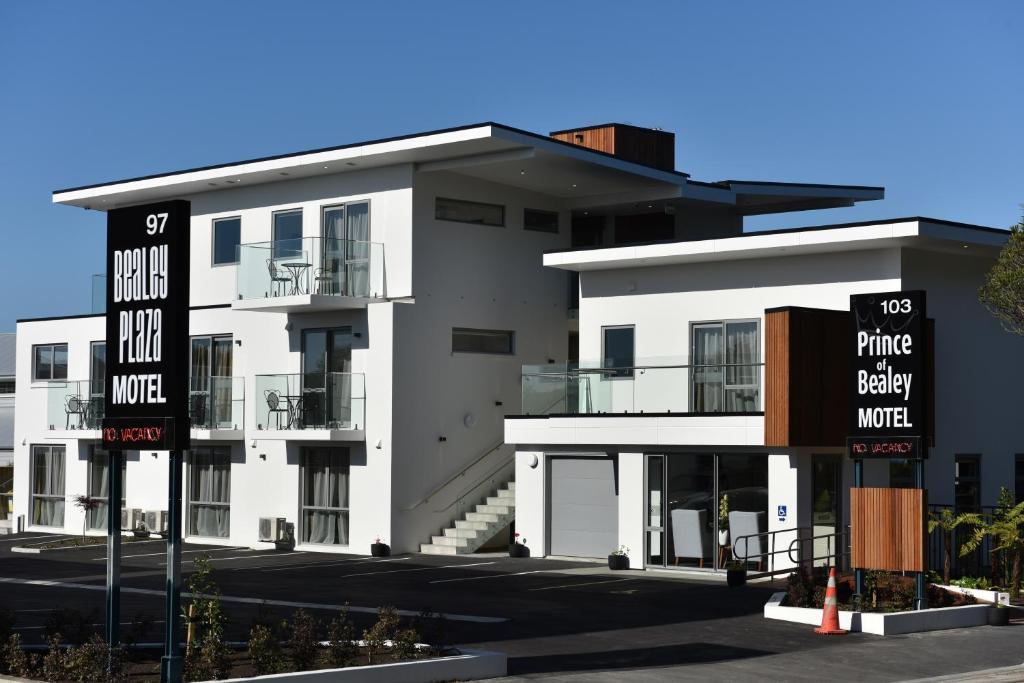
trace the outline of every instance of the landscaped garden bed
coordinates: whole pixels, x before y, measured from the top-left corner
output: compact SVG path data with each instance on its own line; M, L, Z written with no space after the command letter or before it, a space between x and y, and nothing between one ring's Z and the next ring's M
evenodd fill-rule
M35 554L52 550L56 550L93 547L106 545L108 536L91 536L82 536L64 537L53 540L15 546L11 548L11 552ZM144 536L132 535L122 535L121 544L134 543L155 540L160 540L160 536L155 534L151 537L148 533Z

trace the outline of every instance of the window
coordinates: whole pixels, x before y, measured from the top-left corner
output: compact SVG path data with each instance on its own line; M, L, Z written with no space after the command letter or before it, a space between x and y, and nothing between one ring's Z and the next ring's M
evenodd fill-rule
M65 446L48 446L34 445L32 449L32 475L31 514L32 524L36 526L57 527L64 527L65 489Z
M353 202L348 204L323 207L321 232L322 240L320 257L321 265L317 270L317 281L321 293L349 296L370 296L370 269L371 255L369 209L369 202Z
M490 330L463 328L452 328L452 353L514 354L514 339L515 335L513 331Z
M955 507L957 512L975 512L980 511L981 500L980 491L980 455L963 455L957 454L955 458L955 488Z
M90 348L90 383L89 392L91 396L98 397L103 397L105 392L106 364L106 346L105 342L92 342Z
M889 460L889 486L892 488L916 488L916 465L914 460Z
M524 229L544 232L555 233L559 233L559 213L554 211L550 211L526 208L524 211L523 225Z
M59 344L55 345L38 345L33 347L33 379L37 381L60 380L67 380L67 344Z
M15 394L16 383L14 378L5 378L0 380L0 394Z
M292 210L273 213L273 242L272 255L274 259L302 256L302 210Z
M348 545L349 517L349 452L342 448L305 448L302 452L302 518L302 538L304 543L335 545Z
M601 368L614 370L605 374L606 377L632 377L635 364L635 328L631 326L602 327L602 355Z
M309 427L348 428L352 423L354 390L351 363L352 331L350 327L304 330L302 336L302 376L300 418L302 425Z
M190 357L190 387L189 404L190 418L194 427L202 429L230 429L241 421L233 417L234 403L232 371L232 336L211 336L191 338Z
M435 207L435 219L442 220L487 225L499 227L505 227L505 206L437 197Z
M1024 502L1024 454L1017 454L1015 460L1015 502L1017 503Z
M92 447L89 457L89 470L87 495L101 504L88 512L87 523L89 529L96 530L105 530L107 526L107 520L109 497L108 477L109 469L109 454L105 451ZM126 490L126 459L122 454L121 463L121 503L120 507L124 509Z
M189 535L216 538L227 538L230 534L230 476L231 470L230 449L226 446L212 448L194 448L190 453L189 484Z
M4 466L0 468L0 520L4 520L9 519L13 511L13 466Z
M691 355L692 411L700 413L753 412L759 409L760 365L759 360L759 323L756 319L693 324L691 329L692 349Z
M241 218L237 217L216 219L213 222L213 232L212 265L237 264L239 259L238 250L240 243Z

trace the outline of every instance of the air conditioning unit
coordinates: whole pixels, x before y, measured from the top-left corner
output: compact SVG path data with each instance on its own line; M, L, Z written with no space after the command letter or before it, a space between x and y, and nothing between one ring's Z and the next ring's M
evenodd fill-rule
M281 517L277 518L263 517L259 517L259 536L258 540L261 542L277 542L282 540L286 537L287 531L287 525L286 518Z
M130 510L130 515L129 519L130 523L130 529L135 530L141 526L145 526L145 516L142 509L135 508Z
M159 533L165 533L167 530L167 512L162 510L151 510L145 512L145 525L148 531Z
M126 508L121 508L120 513L120 530L127 530L131 527L129 525L130 519L130 510Z

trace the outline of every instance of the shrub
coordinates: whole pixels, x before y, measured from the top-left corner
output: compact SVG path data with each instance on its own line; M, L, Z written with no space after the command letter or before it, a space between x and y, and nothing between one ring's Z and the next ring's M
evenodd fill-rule
M186 649L184 665L184 677L190 681L214 679L218 680L227 678L230 672L229 650L223 641L227 620L221 605L219 589L212 575L213 569L207 556L199 556L193 562L195 569L186 582L187 588L193 597L187 619L196 632L195 638L189 642Z
M295 671L304 671L312 669L315 664L319 648L319 642L317 636L317 632L319 625L317 619L308 612L299 608L293 615L289 630L288 646Z
M32 674L32 663L29 657L24 651L20 634L14 632L8 636L0 652L0 671L16 677L30 678Z
M120 648L109 650L105 641L98 635L94 635L91 639L79 647L70 649L65 652L64 661L66 671L69 679L80 683L92 683L100 681L110 682L123 680L121 673L121 658L122 652ZM111 666L108 674L108 658Z
M394 639L399 627L399 619L395 607L380 607L378 611L378 620L371 628L365 631L363 638L365 642L368 664L373 664L374 657L383 653L387 646L386 641Z
M43 657L40 672L45 681L63 681L69 678L69 669L66 656L61 646L62 638L60 634L56 634L48 639L49 647L47 652Z
M261 624L257 624L252 629L249 636L248 645L249 656L255 669L257 675L266 675L280 673L284 668L284 658L277 640L270 628Z
M392 640L392 651L396 659L404 660L415 659L419 654L416 645L419 639L419 635L415 629L411 628L399 630L394 636Z
M797 572L790 574L787 580L787 597L786 604L795 607L813 607L813 601L814 585L812 580L801 567Z
M441 656L449 649L448 634L448 624L443 614L429 611L423 611L417 617L414 623L415 628L419 634L422 642L429 646L429 651L432 656Z
M327 631L328 637L328 646L324 652L325 664L331 668L340 668L349 666L358 654L358 646L354 643L356 636L355 628L350 619L348 610L346 609L329 622Z

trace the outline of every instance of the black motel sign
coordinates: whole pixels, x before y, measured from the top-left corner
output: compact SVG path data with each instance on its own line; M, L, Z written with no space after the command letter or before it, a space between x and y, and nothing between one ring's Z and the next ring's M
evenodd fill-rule
M927 456L922 443L926 433L928 386L926 328L926 292L918 290L908 291L852 295L850 301L851 384L850 423L847 445L851 458L919 458Z
M188 359L190 203L182 199L108 211L107 235L106 352L105 416L102 425L103 448L119 450L168 450L187 447L189 435L188 410Z

